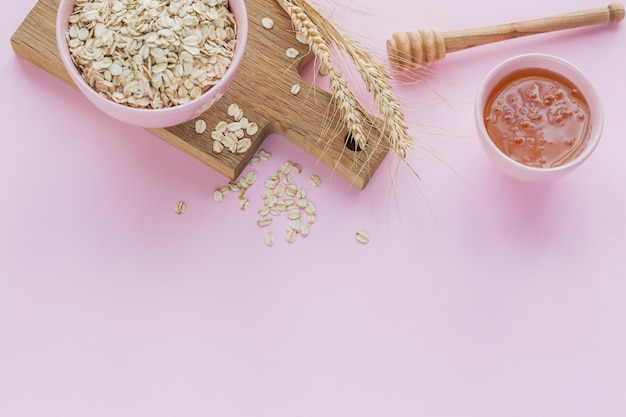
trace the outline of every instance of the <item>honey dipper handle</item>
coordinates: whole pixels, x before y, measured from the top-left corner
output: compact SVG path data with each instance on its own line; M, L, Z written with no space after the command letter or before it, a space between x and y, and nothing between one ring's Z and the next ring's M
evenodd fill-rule
M618 22L624 19L624 5L617 3L613 3L608 6L589 9L581 11L550 17L513 23L466 30L454 31L444 33L446 52L453 52L481 45L524 36L605 23L612 22Z

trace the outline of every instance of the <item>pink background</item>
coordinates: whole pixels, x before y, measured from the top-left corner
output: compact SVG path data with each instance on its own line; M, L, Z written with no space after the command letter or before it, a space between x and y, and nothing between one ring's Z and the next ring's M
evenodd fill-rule
M217 205L211 192L227 182L226 178L142 129L121 124L98 112L75 90L14 54L8 40L36 1L26 0L7 4L0 27L0 86L3 125L0 161L0 416L15 417L207 417L357 417L626 416L626 89L626 23L518 39L450 55L418 84L395 79L414 138L434 151L439 160L416 148L409 159L422 178L418 182L390 155L365 191L359 191L283 137L271 136L262 146L274 156L256 168L262 180L287 159L302 163L305 173L298 179L318 208L318 218L309 237L288 245L278 220L276 246L265 247L264 232L255 225L262 186L257 185L249 211L240 212L234 195ZM528 52L550 53L571 61L590 77L605 104L605 134L595 153L579 170L551 184L523 184L502 176L488 162L476 140L472 116L474 94L487 71L507 57ZM521 5L493 0L426 2L410 0L329 3L318 1L346 31L381 53L386 39L395 31L429 27L452 30L537 18L606 4L595 0L527 0ZM370 245L357 244L353 234L361 229L371 236ZM316 172L324 184L314 190L305 178ZM179 217L173 210L179 199L187 202L187 211Z

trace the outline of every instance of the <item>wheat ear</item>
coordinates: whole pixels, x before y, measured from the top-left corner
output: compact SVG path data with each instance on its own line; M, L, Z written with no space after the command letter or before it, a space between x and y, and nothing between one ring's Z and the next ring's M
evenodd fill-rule
M354 62L367 90L372 96L379 110L385 121L389 134L388 139L391 147L403 160L406 156L407 150L414 145L408 130L399 100L395 96L388 82L391 76L384 66L375 61L370 53L340 32L336 26L326 18L307 0L298 0L303 2L306 7L305 12L312 22L318 26L339 48L343 49Z
M367 89L372 95L382 115L389 130L389 141L392 148L400 157L404 159L409 148L412 148L413 144L399 101L394 95L391 88L387 82L388 77L388 73L384 67L372 60L368 53L360 49L356 49L352 43L348 41L349 47L346 49L357 64L358 70L365 84Z
M329 77L330 85L333 94L333 98L336 102L340 113L351 136L359 147L365 148L367 141L363 128L364 111L349 88L348 83L343 74L332 62L330 57L331 55L329 48L319 30L302 8L287 0L277 0L290 17L294 27L304 38L313 52L323 65L327 68Z

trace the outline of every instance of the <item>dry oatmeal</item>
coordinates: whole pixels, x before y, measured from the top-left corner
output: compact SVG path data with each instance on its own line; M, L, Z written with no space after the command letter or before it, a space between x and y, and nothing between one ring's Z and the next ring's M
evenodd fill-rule
M186 103L198 97L218 82L224 75L232 60L236 43L236 23L226 0L195 1L191 0L170 1L164 0L78 0L69 21L69 27L66 37L72 58L88 84L106 98L124 105L141 108L166 108Z

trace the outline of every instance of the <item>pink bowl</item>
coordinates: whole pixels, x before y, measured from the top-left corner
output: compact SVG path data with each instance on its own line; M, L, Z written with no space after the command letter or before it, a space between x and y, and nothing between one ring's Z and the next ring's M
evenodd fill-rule
M149 109L135 108L117 103L102 96L89 86L72 60L66 40L66 35L69 25L69 17L74 9L76 0L61 0L57 14L56 25L56 34L57 44L63 64L77 88L97 107L114 118L130 124L148 128L158 128L172 126L186 122L197 117L208 109L221 98L223 94L232 81L242 60L247 41L248 29L248 18L244 0L229 0L229 8L235 19L237 42L233 58L230 65L222 79L199 97L187 103L163 109Z

